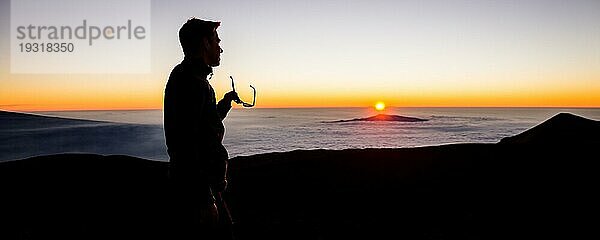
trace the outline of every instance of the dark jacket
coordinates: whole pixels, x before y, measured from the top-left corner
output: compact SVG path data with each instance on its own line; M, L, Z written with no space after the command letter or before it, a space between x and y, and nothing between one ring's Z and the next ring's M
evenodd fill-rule
M203 64L185 59L172 70L166 86L164 100L164 127L167 149L170 158L171 170L170 174L175 179L198 186L198 184L208 185L222 182L225 178L228 158L228 154L222 142L225 131L222 121L226 116L231 107L230 101L220 101L217 105L214 91L206 77L211 74L213 69Z

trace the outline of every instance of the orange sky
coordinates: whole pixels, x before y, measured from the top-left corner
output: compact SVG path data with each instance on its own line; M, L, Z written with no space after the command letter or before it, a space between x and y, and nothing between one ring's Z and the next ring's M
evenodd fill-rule
M388 107L600 107L600 88L596 85L591 85L587 88L583 87L571 87L567 86L539 90L534 88L515 90L497 90L489 89L485 91L468 90L445 91L441 89L437 89L418 91L386 89L375 91L361 91L333 92L326 89L318 89L303 91L285 92L271 91L259 88L257 92L257 107L369 107L380 101L384 102ZM86 77L84 82L75 77L68 81L68 87L59 85L51 79L41 82L29 83L24 80L16 79L10 88L0 88L0 109L16 111L80 110L137 109L162 109L162 102L163 82L159 81L155 84L121 84L117 81L108 81ZM240 95L244 100L251 101L251 92L238 88ZM221 98L226 89L217 89L217 98Z
M211 81L219 99L230 89L229 75L234 75L238 92L243 100L251 101L250 83L257 88L257 107L370 107L380 100L390 107L600 107L600 1L573 1L568 4L558 1L528 1L516 3L509 1L455 1L432 4L425 1L392 1L375 4L365 1L333 1L328 4L308 4L285 0L257 5L250 1L233 4L225 2L187 1L176 4L165 1L153 1L151 8L151 65L149 74L11 74L11 39L9 1L0 1L0 19L5 27L0 29L0 109L16 111L139 109L161 109L165 84L171 69L183 59L176 32L191 15L222 21L218 31L223 49L222 60ZM110 51L97 59L109 60L114 57ZM95 19L96 23L103 24L102 19ZM116 19L126 16L107 16ZM126 56L134 60L137 55ZM50 14L42 12L29 14Z

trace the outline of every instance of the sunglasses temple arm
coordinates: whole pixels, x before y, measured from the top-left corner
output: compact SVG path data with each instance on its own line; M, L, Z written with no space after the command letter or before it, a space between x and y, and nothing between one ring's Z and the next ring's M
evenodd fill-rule
M253 99L253 105L252 103L253 107L255 105L256 97L256 90L254 90Z
M234 80L232 76L230 76L231 81L232 91L235 92L235 89Z

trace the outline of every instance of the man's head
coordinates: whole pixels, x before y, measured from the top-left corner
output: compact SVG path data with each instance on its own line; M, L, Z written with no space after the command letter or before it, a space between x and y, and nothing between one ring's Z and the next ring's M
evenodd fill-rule
M190 58L199 59L209 66L214 67L219 66L220 62L220 54L222 50L219 45L220 41L216 29L220 26L220 22L215 22L202 20L195 18L191 18L183 25L179 31L179 39L186 58Z

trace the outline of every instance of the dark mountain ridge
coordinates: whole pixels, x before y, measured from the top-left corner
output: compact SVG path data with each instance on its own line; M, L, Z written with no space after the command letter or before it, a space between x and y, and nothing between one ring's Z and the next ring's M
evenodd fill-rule
M593 134L598 124L579 117L560 114L535 127L499 144L458 144L413 148L386 149L311 150L264 154L233 158L230 162L230 186L225 194L236 222L236 236L240 239L367 239L390 238L425 239L523 239L557 237L579 238L597 232L591 217L596 216L598 198L595 193L598 169L595 158L597 145L572 144L573 138L555 137L548 146L547 136L564 136L573 133L572 127L586 129L584 134ZM109 238L170 239L172 219L178 217L170 211L173 201L168 179L168 163L118 155L58 154L0 163L0 181L2 192L0 200L0 239L105 239Z

